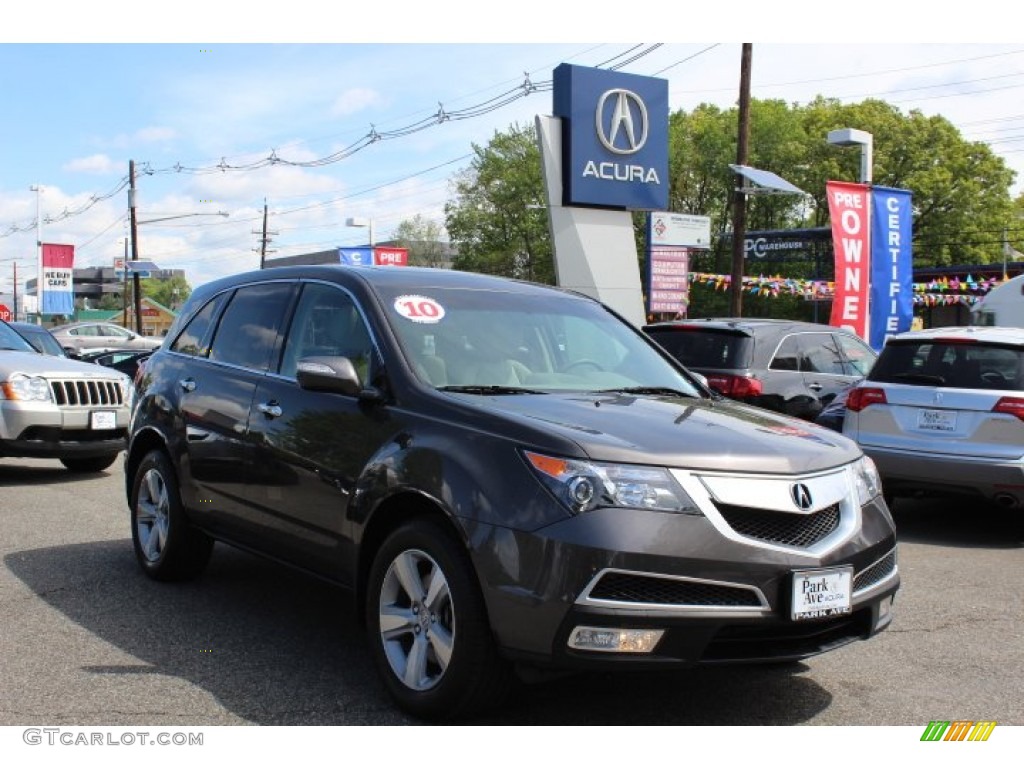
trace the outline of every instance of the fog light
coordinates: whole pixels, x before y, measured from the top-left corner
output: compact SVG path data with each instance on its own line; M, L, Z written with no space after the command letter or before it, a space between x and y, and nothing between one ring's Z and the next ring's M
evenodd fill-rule
M573 629L568 642L569 647L581 650L627 653L650 653L664 634L664 630L604 628L580 626Z

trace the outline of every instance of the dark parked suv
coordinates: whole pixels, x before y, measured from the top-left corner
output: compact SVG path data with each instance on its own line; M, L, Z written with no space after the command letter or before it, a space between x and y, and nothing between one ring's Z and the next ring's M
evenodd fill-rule
M799 321L749 318L745 319L712 319L663 322L645 326L644 330L689 369L705 376L710 387L727 396L760 407L813 421L836 395L845 391L865 376L877 357L876 353L858 337L840 328Z
M888 625L899 581L894 530L875 470L853 442L832 431L714 396L650 340L597 301L561 289L448 270L309 266L271 269L226 278L197 288L143 374L125 466L134 549L143 571L158 581L195 577L204 569L215 538L327 578L348 590L365 625L372 655L391 694L406 711L428 718L457 718L499 701L516 668L660 668L703 663L796 660L871 636Z

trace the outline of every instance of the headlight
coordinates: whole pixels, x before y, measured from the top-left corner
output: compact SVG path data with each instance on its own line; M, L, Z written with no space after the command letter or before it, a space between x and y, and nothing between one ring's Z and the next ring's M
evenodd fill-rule
M882 483L874 463L869 457L864 456L853 465L859 502L862 506L882 493Z
M130 410L132 407L136 392L135 391L134 385L130 379L127 377L121 380L120 385L122 390L123 400L125 404Z
M0 396L4 399L22 401L39 401L50 402L52 398L48 382L44 378L15 373L7 381L0 383Z
M545 486L573 513L581 513L604 507L632 508L700 515L700 510L666 469L658 467L606 464L579 460L565 459L524 451L525 458Z

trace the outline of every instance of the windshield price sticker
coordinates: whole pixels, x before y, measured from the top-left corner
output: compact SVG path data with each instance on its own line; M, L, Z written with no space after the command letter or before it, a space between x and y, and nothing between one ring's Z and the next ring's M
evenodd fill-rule
M926 409L920 409L918 412L918 428L923 430L936 431L955 431L956 427L957 415L957 411Z
M110 430L116 428L116 414L112 411L95 411L90 414L90 429L97 430Z
M418 295L404 295L396 298L393 305L396 312L403 317L413 322L429 324L437 323L446 315L443 306L433 299Z
M811 619L827 618L850 613L851 609L852 581L852 566L844 569L804 571L794 572L792 599L792 620L797 621Z

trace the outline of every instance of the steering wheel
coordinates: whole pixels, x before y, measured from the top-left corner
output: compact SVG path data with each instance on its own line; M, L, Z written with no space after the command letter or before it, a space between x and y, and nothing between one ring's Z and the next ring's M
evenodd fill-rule
M606 369L599 363L591 359L587 359L580 359L566 365L562 370L562 372L567 373L578 367L585 366L589 366L598 371L605 371Z

